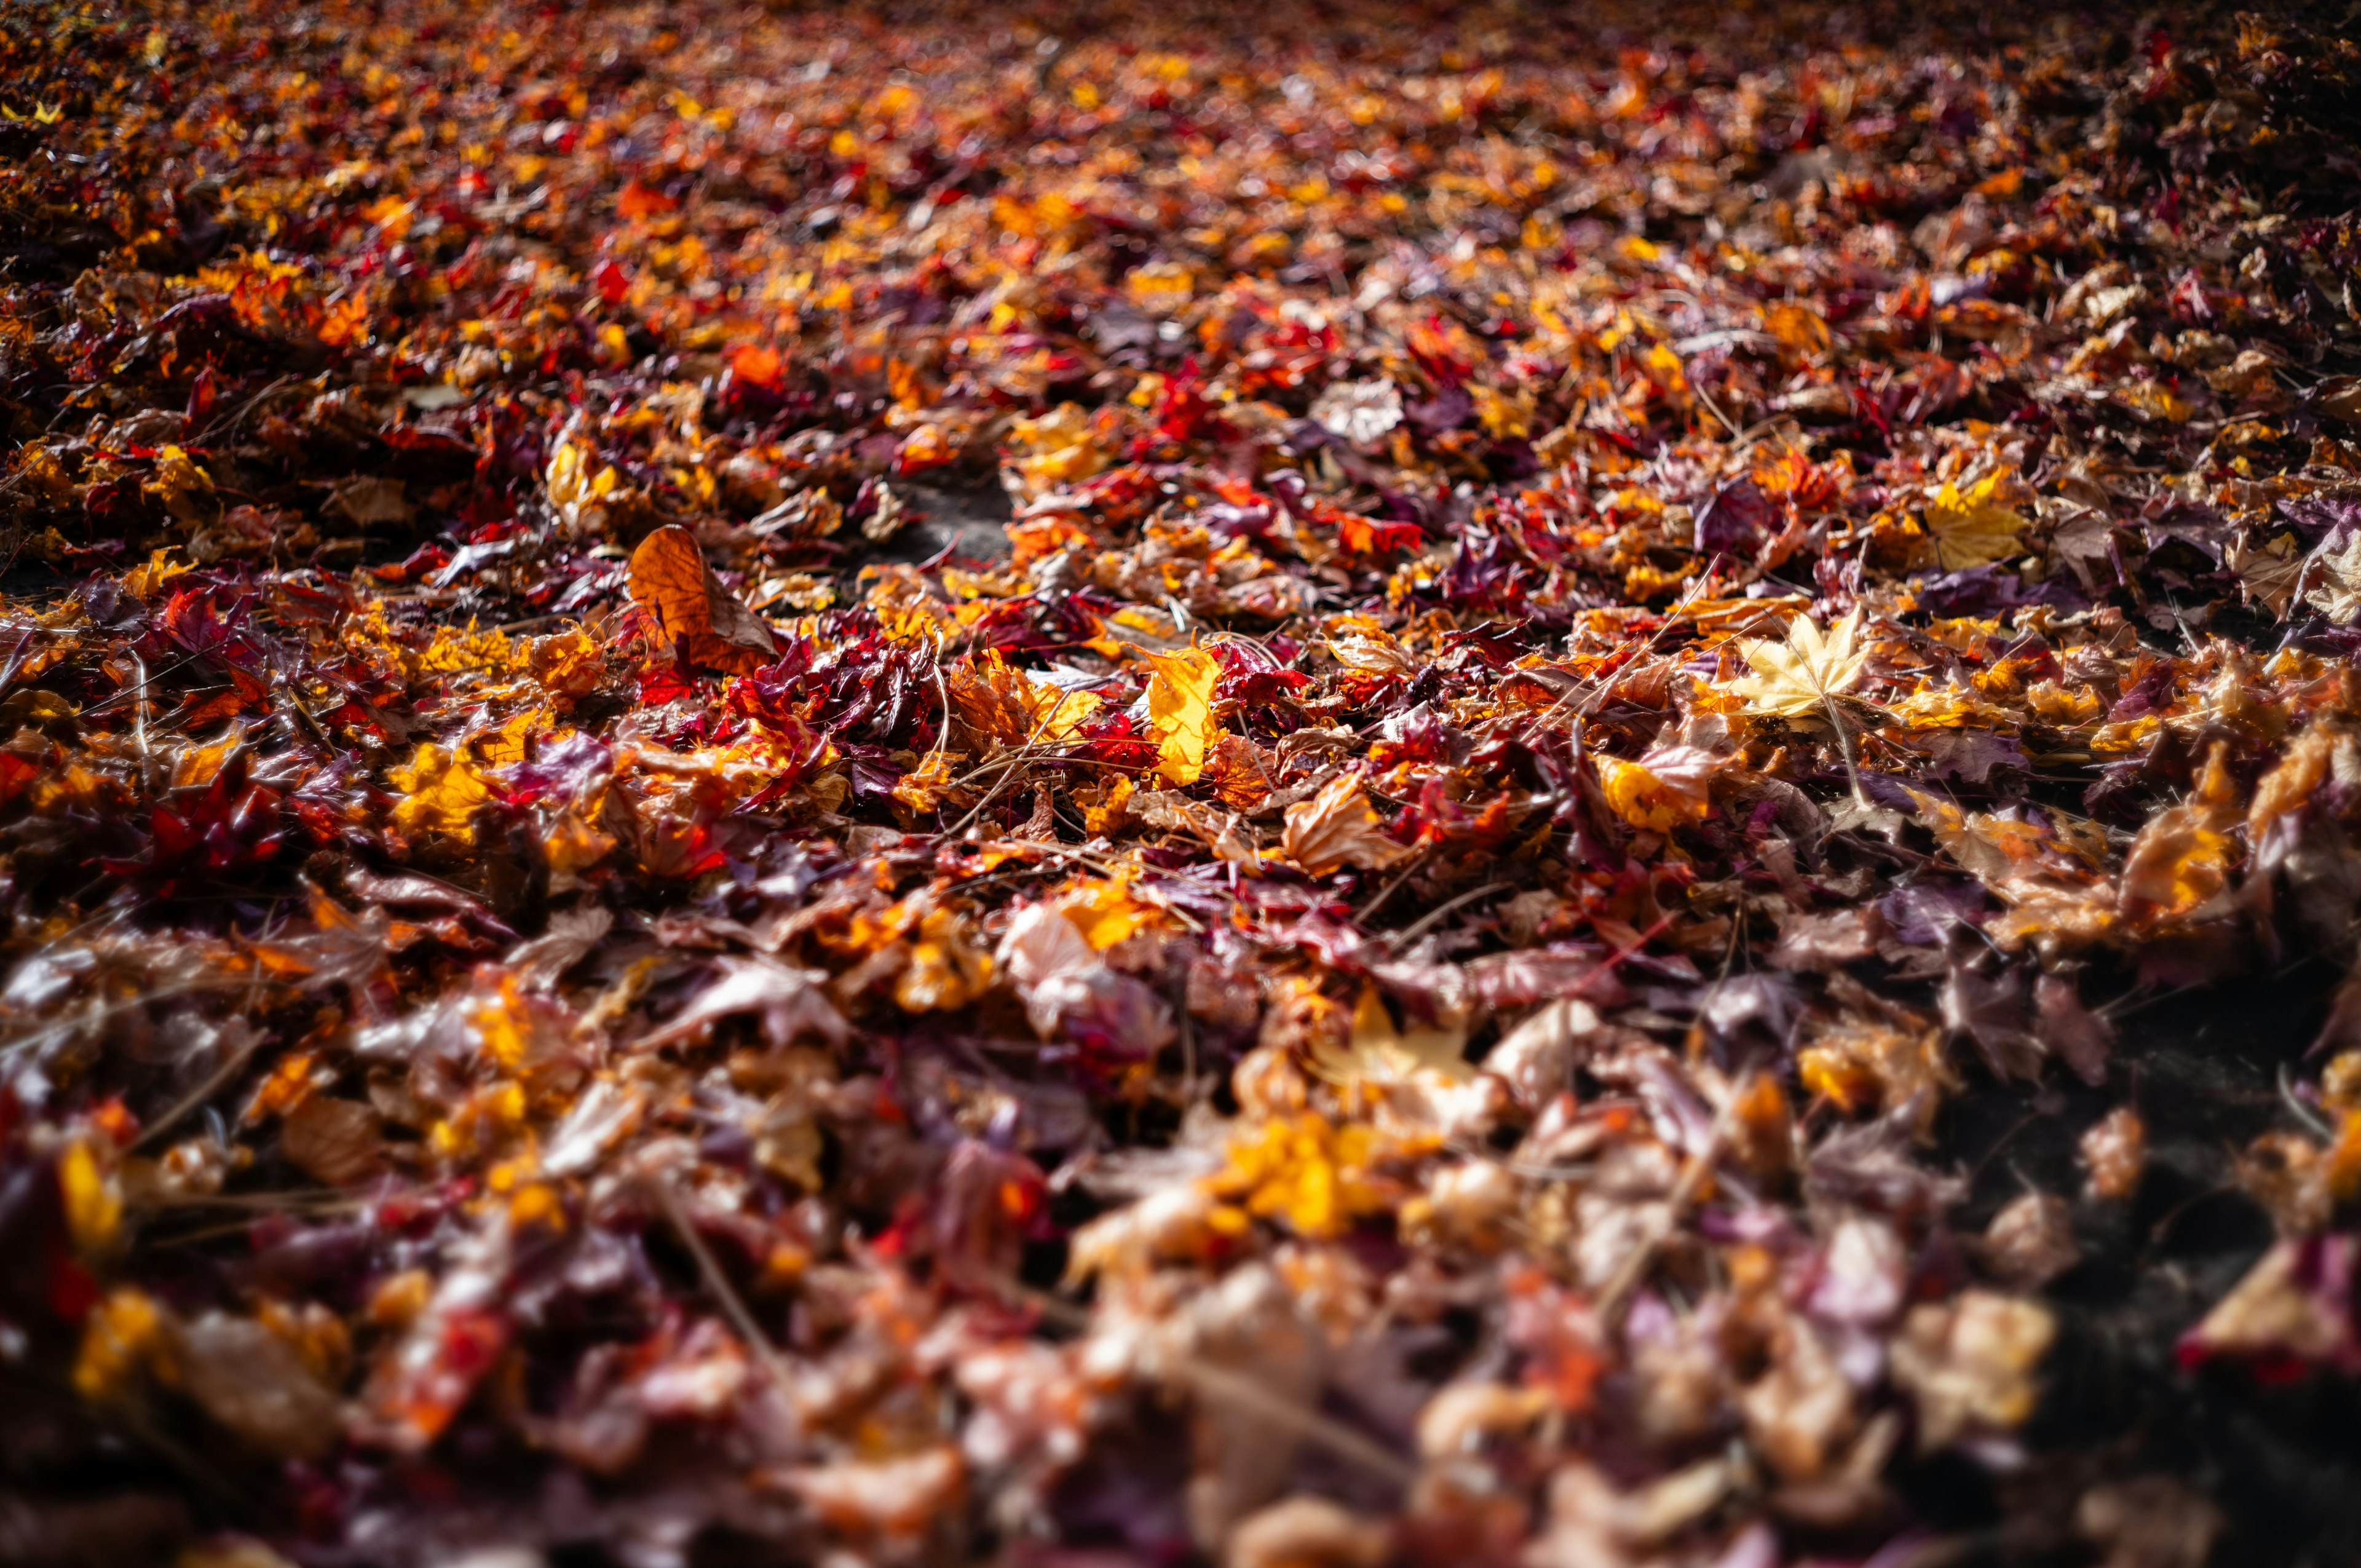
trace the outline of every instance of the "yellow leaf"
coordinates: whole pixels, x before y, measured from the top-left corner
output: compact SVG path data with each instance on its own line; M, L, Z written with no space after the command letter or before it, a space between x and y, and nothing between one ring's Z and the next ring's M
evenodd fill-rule
M1067 692L1048 682L1038 682L1007 663L999 650L991 649L952 669L945 684L954 709L961 724L986 739L1015 746L1046 739L1062 740L1101 707L1100 699L1086 692Z
M950 763L950 753L938 751L928 753L917 768L904 774L894 785L891 792L895 800L918 813L930 813L939 808L956 777Z
M1375 1151L1375 1134L1358 1124L1337 1128L1314 1111L1267 1120L1231 1139L1228 1168L1207 1179L1209 1189L1217 1196L1242 1198L1249 1214L1282 1220L1301 1235L1316 1239L1340 1234L1356 1217L1386 1208L1386 1195L1367 1179L1367 1169Z
M148 562L131 570L125 577L125 589L134 597L143 600L152 599L170 580L194 569L192 565L174 562L170 558L173 553L170 546L155 550Z
M536 734L550 733L554 738L563 730L553 730L548 710L535 707L519 713L497 728L480 732L471 739L477 757L485 766L502 767L526 761L530 739Z
M123 1210L119 1192L110 1174L103 1169L87 1141L71 1143L59 1159L57 1174L67 1225L76 1250L86 1256L104 1252L115 1239Z
M1700 819L1710 814L1710 797L1676 787L1641 763L1606 756L1594 758L1609 806L1633 828L1666 834L1684 822Z
M1807 307L1790 302L1772 303L1765 311L1765 326L1771 334L1794 356L1806 358L1828 352L1831 342L1829 331L1822 318Z
M2116 389L2115 397L2119 402L2138 413L2177 424L2185 422L2195 413L2194 406L2161 384L2154 382L2136 382Z
M1111 879L1081 883L1067 894L1059 907L1069 922L1078 928L1094 949L1104 952L1162 919L1161 909L1141 900L1130 890L1131 872L1125 867Z
M137 1288L126 1287L112 1290L87 1317L72 1376L76 1388L85 1398L103 1401L115 1399L126 1393L131 1380L140 1370L164 1365L166 1318L154 1299Z
M1106 786L1098 804L1085 806L1085 824L1087 831L1094 837L1110 835L1120 828L1126 817L1126 806L1136 788L1128 775L1115 774Z
M1110 457L1096 439L1090 412L1071 401L1039 417L1015 421L1006 438L1014 467L1029 500L1093 476L1106 467Z
M445 833L464 842L473 842L472 819L476 811L490 800L490 793L466 760L432 742L422 743L411 763L390 770L389 778L404 797L393 807L392 825L405 833Z
M2225 745L2217 742L2188 800L2156 816L2138 834L2126 856L2123 873L2121 905L2126 919L2148 927L2197 916L2228 891L2228 872L2236 850L2230 830L2241 816L2235 785L2224 763Z
M1948 572L1990 564L2006 557L2017 549L2026 521L2004 502L2009 477L1995 471L1962 492L1947 481L1923 511L1923 525L1934 542L1938 565Z
M1205 650L1192 648L1168 654L1149 655L1153 673L1148 691L1150 727L1159 740L1159 773L1169 784L1184 784L1194 782L1202 771L1208 748L1221 732L1211 711L1221 666L1213 654Z
M1797 616L1790 625L1787 641L1741 641L1739 651L1755 674L1727 682L1725 689L1746 699L1748 712L1795 719L1816 719L1826 716L1828 699L1850 689L1859 679L1866 663L1867 651L1855 649L1861 613L1857 610L1831 627L1825 635L1808 616Z
M912 944L909 962L897 979L894 992L896 1003L906 1012L952 1011L969 1004L989 986L993 969L992 958L969 940L964 922L950 911L937 909L924 915Z

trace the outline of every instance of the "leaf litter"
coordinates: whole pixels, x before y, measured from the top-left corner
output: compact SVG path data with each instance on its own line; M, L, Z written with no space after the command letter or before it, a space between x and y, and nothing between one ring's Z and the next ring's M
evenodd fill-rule
M856 12L697 1L668 6L84 9L0 28L0 516L13 560L0 601L0 1360L11 1560L262 1564L874 1563L1647 1565L2335 1560L2361 1548L2334 1457L2356 1413L2354 1205L2361 1182L2361 635L2354 45L2294 11L2162 16L1363 7L1313 18L1096 7Z

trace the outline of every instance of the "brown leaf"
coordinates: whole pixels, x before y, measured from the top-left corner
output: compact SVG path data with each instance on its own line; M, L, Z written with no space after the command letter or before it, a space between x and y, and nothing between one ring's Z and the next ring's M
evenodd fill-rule
M744 674L760 667L776 656L776 644L768 624L718 582L689 530L672 524L651 533L635 550L629 567L630 597L648 609L665 637L677 645L691 663L725 673Z
M1410 849L1383 835L1382 824L1356 779L1342 775L1323 788L1317 796L1288 808L1282 843L1284 854L1309 875L1323 877L1346 865L1379 871L1397 862Z
M416 507L407 499L402 480L369 476L356 476L338 482L331 494L325 508L361 528L390 523L407 525L415 518Z
M362 1182L377 1172L384 1153L376 1113L367 1103L314 1094L289 1114L281 1130L281 1147L286 1158L307 1175L327 1185L343 1186Z

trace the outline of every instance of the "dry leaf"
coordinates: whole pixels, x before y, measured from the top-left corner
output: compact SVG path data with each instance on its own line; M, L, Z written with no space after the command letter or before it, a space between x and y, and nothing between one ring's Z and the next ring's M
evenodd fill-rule
M1319 878L1346 866L1377 871L1394 864L1410 852L1409 848L1387 837L1358 780L1345 774L1331 781L1312 798L1288 808L1281 842L1282 853L1308 874Z
M1805 721L1825 718L1830 699L1849 690L1859 679L1866 664L1867 651L1855 649L1861 617L1857 609L1824 632L1808 616L1797 616L1791 623L1785 642L1753 640L1741 641L1739 651L1755 674L1724 682L1722 688L1746 699L1748 712Z
M725 673L743 674L761 667L777 657L777 645L768 624L717 581L693 535L684 527L670 524L651 533L633 553L629 568L630 596L647 609L662 631L694 664Z
M1212 715L1213 694L1222 670L1218 660L1207 650L1193 648L1167 654L1149 654L1148 659L1153 674L1147 692L1149 724L1159 741L1159 773L1167 783L1180 786L1195 781L1202 770L1208 750L1222 731Z

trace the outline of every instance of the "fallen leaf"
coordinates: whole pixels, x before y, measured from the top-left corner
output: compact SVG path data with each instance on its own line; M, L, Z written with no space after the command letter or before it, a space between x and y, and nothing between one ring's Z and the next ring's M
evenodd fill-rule
M1824 632L1808 616L1797 616L1791 623L1785 642L1741 640L1738 650L1754 673L1723 683L1723 689L1745 698L1747 711L1795 720L1825 720L1830 699L1850 690L1866 668L1867 650L1855 648L1861 618L1857 609Z
M768 624L718 582L691 533L679 525L668 525L649 534L635 550L629 566L631 598L647 609L666 638L679 647L692 663L726 673L744 674L763 666L777 656L777 645Z
M1288 807L1281 842L1282 853L1308 875L1323 877L1345 866L1367 870L1385 870L1411 852L1408 847L1384 835L1382 822L1370 805L1358 780L1345 774L1330 781L1313 797Z
M1207 751L1221 731L1212 714L1213 694L1222 670L1218 660L1208 651L1192 648L1168 654L1150 654L1148 659L1153 672L1147 694L1149 727L1159 740L1158 773L1169 784L1182 786L1195 781L1202 770Z

